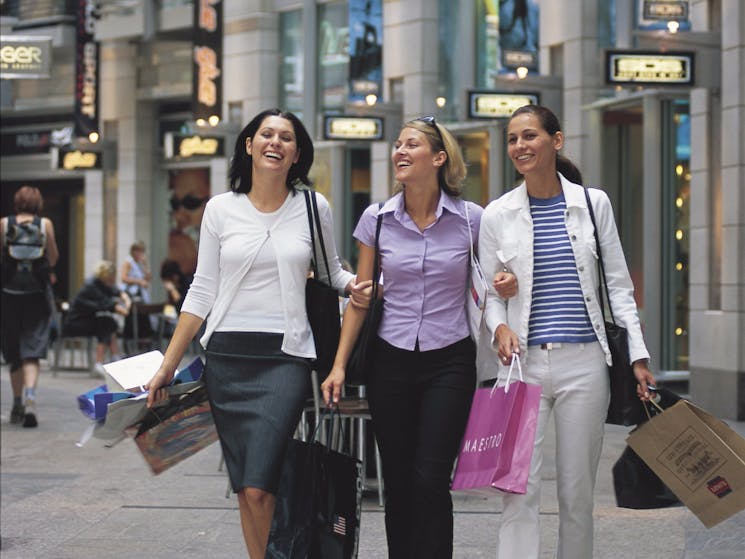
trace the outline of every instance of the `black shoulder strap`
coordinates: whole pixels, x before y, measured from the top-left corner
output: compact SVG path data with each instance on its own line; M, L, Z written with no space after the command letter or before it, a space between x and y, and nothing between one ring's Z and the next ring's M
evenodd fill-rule
M303 190L305 196L307 212L313 252L313 265L314 277L320 280L319 275L318 261L315 242L314 225L317 232L329 283L331 284L330 268L328 262L320 219L316 200L315 193L307 190Z
M585 186L584 192L587 203L588 209L593 226L593 229L600 272L600 279L601 283L599 295L601 308L601 313L604 315L605 310L603 293L607 301L611 319L615 324L615 321L610 300L608 287L604 269L604 265L601 248L598 235L596 221L589 193L589 189Z
M382 223L383 214L379 211L382 209L383 204L381 201L378 205L378 211L376 224L375 247L373 277L373 282L372 297L373 299L377 298L380 273L380 259L379 240Z

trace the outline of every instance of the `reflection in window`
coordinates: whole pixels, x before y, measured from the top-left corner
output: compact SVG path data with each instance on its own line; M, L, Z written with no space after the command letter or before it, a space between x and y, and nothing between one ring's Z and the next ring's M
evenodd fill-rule
M662 307L664 340L663 345L663 367L670 370L688 370L689 342L688 336L689 300L690 211L690 123L689 104L687 100L677 100L666 103L668 129L670 140L669 158L664 159L668 166L664 171L663 190L663 286L664 284Z
M344 110L347 94L347 84L349 72L349 52L348 7L346 2L337 2L318 5L318 62L319 104L322 111Z
M597 0L598 34L597 32L598 44L599 49L607 48L611 48L615 47L615 33L616 11L616 0Z
M438 81L436 96L436 103L438 107L438 115L445 120L457 120L458 97L456 91L455 83L457 78L456 62L454 58L456 50L453 46L459 42L458 30L460 25L458 3L450 0L439 0L438 32L439 44L439 58Z
M302 119L303 95L303 72L304 68L303 57L302 10L280 13L281 56L279 94L280 106L287 110L294 112L298 117Z

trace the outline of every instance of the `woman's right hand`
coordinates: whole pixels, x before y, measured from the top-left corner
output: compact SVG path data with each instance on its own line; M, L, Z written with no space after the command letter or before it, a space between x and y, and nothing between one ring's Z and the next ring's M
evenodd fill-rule
M505 324L503 323L498 326L495 332L495 339L497 346L497 350L500 361L505 365L509 364L512 358L513 353L520 354L519 339L516 333Z
M167 369L162 365L146 385L144 385L144 389L149 392L147 399L147 407L150 408L154 405L164 400L168 397L166 388L174 376L175 371L171 371Z
M326 405L330 407L338 402L341 397L341 394L345 379L345 370L341 367L335 365L321 385L321 394Z

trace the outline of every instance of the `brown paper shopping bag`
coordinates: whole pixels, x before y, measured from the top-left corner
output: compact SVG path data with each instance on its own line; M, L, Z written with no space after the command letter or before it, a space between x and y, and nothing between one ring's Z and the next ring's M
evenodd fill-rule
M709 528L721 522L745 508L745 440L722 421L687 401L682 400L634 430L626 440L629 445L691 511Z

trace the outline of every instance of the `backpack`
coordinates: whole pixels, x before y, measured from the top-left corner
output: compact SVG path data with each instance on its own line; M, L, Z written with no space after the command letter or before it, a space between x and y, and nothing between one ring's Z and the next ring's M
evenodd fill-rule
M7 229L5 233L5 249L2 256L2 291L7 294L18 295L40 293L45 292L49 283L50 268L45 252L46 235L40 216L35 216L32 221L24 223L18 223L15 216L8 216L7 221Z

